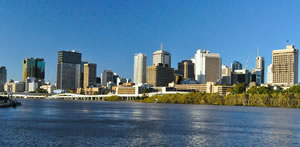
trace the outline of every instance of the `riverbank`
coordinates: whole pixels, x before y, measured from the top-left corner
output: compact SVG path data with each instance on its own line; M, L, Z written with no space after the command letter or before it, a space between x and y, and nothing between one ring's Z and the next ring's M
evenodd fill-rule
M238 94L230 94L225 96L221 96L216 94L208 94L196 92L192 92L194 93L182 94L163 95L161 96L156 95L154 96L145 98L141 100L139 100L140 102L149 103L159 103L182 104L189 104L212 105L216 105L239 106L246 106L267 107L271 107L294 108L300 108L300 94L296 93L283 93L261 94L250 94L246 93Z

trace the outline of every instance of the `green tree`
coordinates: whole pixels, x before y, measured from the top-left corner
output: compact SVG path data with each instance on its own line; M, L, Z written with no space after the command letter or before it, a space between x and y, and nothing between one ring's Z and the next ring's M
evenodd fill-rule
M240 94L244 92L245 92L246 88L246 84L244 83L238 83L240 84L235 84L232 89L232 94Z

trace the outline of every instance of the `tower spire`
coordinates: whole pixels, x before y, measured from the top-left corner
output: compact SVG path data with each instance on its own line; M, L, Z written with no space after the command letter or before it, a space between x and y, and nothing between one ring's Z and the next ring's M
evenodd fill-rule
M259 45L257 48L257 58L259 55Z
M163 50L163 43L161 43L161 50Z

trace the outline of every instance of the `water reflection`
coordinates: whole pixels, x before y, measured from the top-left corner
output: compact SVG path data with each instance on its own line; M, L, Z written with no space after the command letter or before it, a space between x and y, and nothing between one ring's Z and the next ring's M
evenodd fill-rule
M151 104L112 102L91 102L69 101L41 100L22 100L23 105L15 109L0 109L0 146L300 146L300 119L299 117L300 111L297 109L259 108L253 107L231 107L221 106L187 105Z

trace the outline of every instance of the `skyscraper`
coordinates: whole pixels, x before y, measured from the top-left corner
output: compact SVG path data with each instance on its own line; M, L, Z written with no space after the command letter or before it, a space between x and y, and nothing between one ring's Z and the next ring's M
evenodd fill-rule
M153 65L157 66L161 64L164 67L171 67L171 55L168 51L164 50L163 45L162 43L161 45L161 49L154 52L153 55Z
M84 85L84 64L87 64L89 62L85 61L81 61L80 72L81 70L80 77L80 87L83 88L84 88L83 83Z
M97 85L96 84L96 69L97 65L92 63L87 63L85 64L84 65L84 81L83 88L87 88L93 86Z
M241 70L242 68L242 64L241 63L237 61L233 61L231 65L231 69L233 73L235 70Z
M25 58L23 61L23 79L24 83L26 81L28 77L33 77L37 79L38 80L44 80L45 76L45 64L44 59L40 58Z
M104 70L104 71L101 76L101 82L102 86L107 86L108 81L109 82L113 82L114 73L110 70Z
M258 80L260 80L259 83L264 83L264 75L265 67L264 69L265 64L264 61L264 57L260 56L257 56L256 59L256 71L260 73L261 74L260 77L262 77Z
M179 73L182 77L183 76L184 79L188 78L194 80L194 63L190 60L182 60L182 61L178 63L178 75Z
M152 85L156 87L157 86L168 86L168 84L175 81L175 72L173 68L171 68L171 54L167 51L163 50L163 43L161 46L161 49L154 52L153 55L153 65L147 67L147 83Z
M204 84L207 82L221 82L221 69L222 61L219 55L219 54L214 53L210 53L210 52L206 50L202 50L198 49L196 53L194 58L195 70L195 80L202 84Z
M79 53L74 50L70 51L59 51L58 54L57 74L57 87L58 89L71 90L75 90L80 87L80 83L81 71L80 66L81 68L81 53Z
M272 52L272 62L273 66L272 70L273 74L273 84L280 85L292 85L298 83L298 49L295 48L294 45L288 45L287 44L286 49L274 50Z
M146 79L147 67L147 56L141 53L134 55L134 83L137 85L141 83L146 83Z
M0 92L3 92L4 90L4 86L7 80L7 72L6 67L2 66L0 68Z

